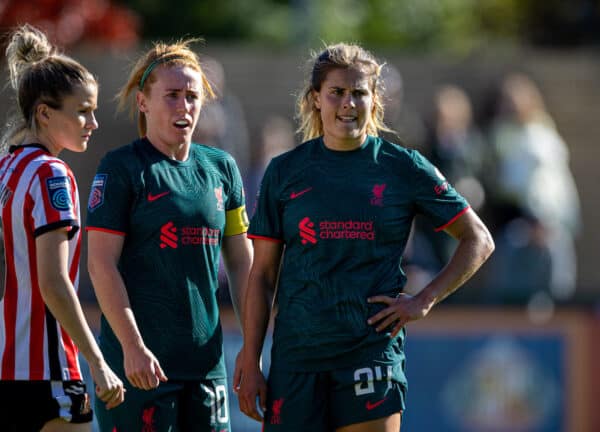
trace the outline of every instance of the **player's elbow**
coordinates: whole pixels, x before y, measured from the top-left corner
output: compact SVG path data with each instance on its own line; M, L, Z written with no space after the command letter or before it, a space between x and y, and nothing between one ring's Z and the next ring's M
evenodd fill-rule
M39 290L45 304L61 303L67 293L70 282L67 275L56 272L57 273L39 274L38 279Z
M88 253L87 260L87 269L91 279L93 280L96 278L106 274L111 270L111 266L116 268L117 264L101 253Z
M99 265L98 258L89 254L88 253L87 261L86 266L87 264L87 269L88 273L91 279L92 278L99 272Z
M485 225L481 224L476 231L477 242L479 246L480 254L482 261L486 261L492 254L495 249L495 243L491 234Z

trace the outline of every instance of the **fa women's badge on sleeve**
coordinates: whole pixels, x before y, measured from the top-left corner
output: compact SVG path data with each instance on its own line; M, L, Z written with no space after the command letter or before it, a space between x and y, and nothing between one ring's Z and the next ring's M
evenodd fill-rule
M96 174L93 180L90 192L88 203L88 210L92 212L103 204L104 200L104 196L107 174Z

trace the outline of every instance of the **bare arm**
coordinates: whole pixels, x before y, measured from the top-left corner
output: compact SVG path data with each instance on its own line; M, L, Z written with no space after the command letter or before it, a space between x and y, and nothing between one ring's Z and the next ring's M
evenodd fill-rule
M271 304L276 285L283 247L281 243L255 239L254 244L254 258L249 278L244 305L243 324L244 343L241 354L241 364L234 373L234 387L238 389L239 402L241 411L250 417L259 421L263 418L256 408L256 399L258 395L261 408L264 412L266 404L266 383L260 369L260 358L269 321L271 309Z
M166 381L166 377L153 353L145 346L142 336L139 330L132 310L124 283L117 266L124 242L124 237L119 235L90 229L88 233L88 269L101 310L120 343L124 353L124 366L127 377L133 386L146 390L157 387L160 381Z
M425 305L429 304L433 306L441 301L470 279L473 275L489 257L495 248L491 235L481 220L473 210L469 210L444 230L459 242L453 255L447 264L430 284L418 295Z
M97 385L96 391L101 400L107 403L107 408L111 408L121 403L124 397L123 383L112 371L106 363L91 331L86 321L74 287L69 277L68 263L69 251L67 229L63 228L44 233L36 238L36 255L38 276L41 296L52 314L73 340L89 364L91 373Z
M247 237L245 232L241 234L223 237L222 254L228 278L230 294L234 310L240 327L243 325L242 310L249 275L253 252L250 240Z
M453 255L447 264L429 284L419 293L413 297L403 294L396 298L392 298L385 296L375 296L369 299L369 302L380 302L388 304L388 307L370 318L368 322L376 326L377 331L381 331L393 324L392 336L396 335L407 322L422 318L427 315L433 306L441 301L457 289L471 277L489 257L494 249L494 242L488 230L474 211L470 209L467 212L446 228L446 232L458 240L458 245Z

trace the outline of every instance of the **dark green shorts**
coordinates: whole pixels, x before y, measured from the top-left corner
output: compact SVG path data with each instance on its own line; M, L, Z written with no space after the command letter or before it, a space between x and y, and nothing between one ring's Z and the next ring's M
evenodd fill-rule
M134 432L141 431L164 432L185 432L189 431L208 432L230 432L229 409L226 378L222 379L189 381L169 381L165 383L161 383L157 389L147 391L134 388L128 384L124 403L107 411L103 402L96 398L95 410L101 432Z
M340 427L390 416L403 411L406 389L402 380L404 376L400 365L387 365L374 361L357 367L332 371L308 373L271 370L268 379L267 409L264 422L264 432L284 431L289 432L329 432Z

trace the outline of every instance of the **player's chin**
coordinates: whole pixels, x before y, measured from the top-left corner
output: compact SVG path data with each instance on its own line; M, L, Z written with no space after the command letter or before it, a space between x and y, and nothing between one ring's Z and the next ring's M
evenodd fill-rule
M66 149L72 152L81 153L86 151L88 146L87 140L85 141L79 142L63 147Z

